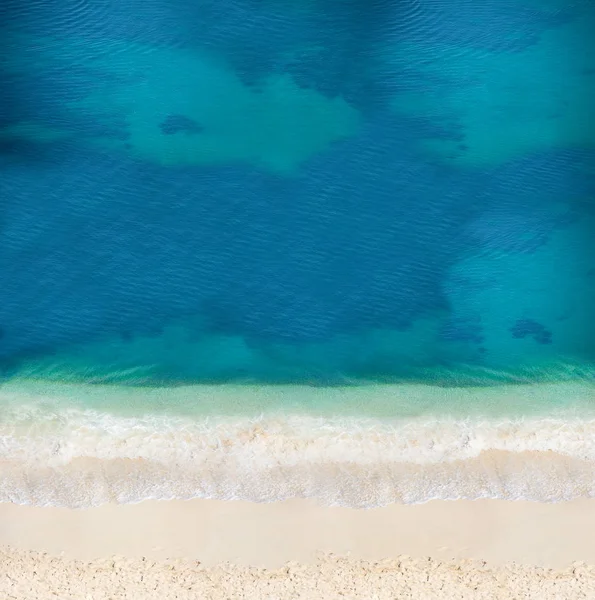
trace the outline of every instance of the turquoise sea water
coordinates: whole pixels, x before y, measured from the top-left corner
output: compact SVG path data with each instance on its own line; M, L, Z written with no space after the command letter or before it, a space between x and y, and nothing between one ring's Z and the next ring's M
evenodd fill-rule
M327 0L273 3L268 0L81 2L47 0L26 5L10 0L0 8L0 385L0 500L77 506L154 497L236 497L265 500L295 495L359 506L442 497L523 497L547 500L594 494L595 320L595 43L595 11L588 1L431 2L426 0L332 3Z

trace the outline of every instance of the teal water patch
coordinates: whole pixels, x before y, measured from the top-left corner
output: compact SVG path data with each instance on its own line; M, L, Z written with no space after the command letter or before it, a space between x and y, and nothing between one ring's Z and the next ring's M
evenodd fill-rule
M18 139L49 143L61 138L75 138L90 147L167 166L193 166L243 163L286 174L295 173L300 164L336 141L357 133L360 114L341 97L327 98L315 91L299 87L289 74L271 74L256 87L246 85L226 61L212 52L144 45L128 41L110 40L108 54L84 39L43 37L34 39L35 59L8 61L7 68L18 73L34 75L37 70L68 64L76 68L87 70L95 76L95 84L89 87L86 93L67 100L63 108L72 115L86 116L98 121L81 134L73 127L56 128L39 121L21 121L0 130L0 135L6 139ZM6 33L12 45L31 44L30 36Z
M410 44L398 44L386 59L394 64L407 64L420 69L437 83L421 97L417 90L396 94L392 102L395 113L401 115L426 115L438 121L456 121L460 127L460 136L451 138L447 136L428 136L419 141L425 152L444 162L479 169L509 161L521 156L560 147L594 147L595 131L593 127L591 99L595 90L595 72L593 68L593 53L589 47L587 31L591 30L595 22L591 11L585 11L582 16L542 33L536 43L519 52L482 52L475 48L462 48L455 44L437 44L420 48Z
M258 6L240 0L223 8L182 6L174 17L157 2L150 4L156 21L144 25L124 7L77 11L73 21L67 7L35 8L34 15L15 9L1 35L8 48L0 70L11 110L0 117L2 153L0 269L0 369L3 379L125 385L158 388L197 384L351 386L384 383L464 387L591 380L595 354L593 249L593 128L589 101L595 67L588 40L594 18L592 8L580 2L567 11L554 3L456 7L422 2L416 9L379 3L364 14L314 1L302 7Z
M95 340L62 348L49 355L22 361L5 377L57 381L104 383L139 386L161 386L226 383L301 384L316 386L366 385L374 382L395 383L418 382L436 386L455 387L565 381L590 381L593 377L593 354L595 331L591 315L595 300L595 283L582 252L592 244L590 232L595 230L595 221L587 220L551 233L550 240L531 253L518 252L515 245L525 243L518 237L509 238L510 250L493 249L490 234L496 229L488 222L487 239L481 252L468 256L453 266L445 281L445 292L451 308L420 319L404 330L375 329L358 334L338 335L328 341L295 344L255 341L240 335L210 333L206 314L177 319L148 334L97 336ZM530 221L525 229L533 236Z

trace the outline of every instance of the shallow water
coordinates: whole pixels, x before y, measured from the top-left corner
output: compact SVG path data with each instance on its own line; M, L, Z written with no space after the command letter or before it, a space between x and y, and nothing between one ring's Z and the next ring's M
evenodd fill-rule
M178 2L18 2L9 0L0 8L0 85L5 92L0 107L0 459L5 461L4 499L84 505L114 499L204 495L258 499L302 495L355 505L445 497L493 495L547 499L589 494L595 351L595 122L591 100L595 87L595 12L589 2L431 2L423 0L337 4L316 0L299 4L249 0ZM379 470L365 498L358 499L354 482L377 460ZM120 461L132 461L134 490L127 488ZM510 469L484 462L494 451L516 466ZM445 471L420 474L413 466L443 464ZM561 474L543 484L548 468ZM95 482L85 493L78 478ZM556 454L549 467L540 453ZM519 481L517 463L529 465Z
M595 384L578 382L450 388L418 384L327 387L218 385L154 388L21 381L5 384L0 394L3 406L0 428L0 501L82 507L109 502L134 502L146 499L189 498L198 497L270 501L293 497L310 497L321 503L370 508L393 502L422 502L434 498L450 499L487 497L557 501L582 496L595 497Z

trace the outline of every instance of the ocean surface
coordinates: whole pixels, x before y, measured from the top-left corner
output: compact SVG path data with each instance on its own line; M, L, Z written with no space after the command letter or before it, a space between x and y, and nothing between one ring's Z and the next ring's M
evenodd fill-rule
M326 503L363 506L444 498L525 498L546 501L595 495L595 40L595 5L587 0L345 0L117 0L3 0L0 13L0 501L80 507L153 498L240 498L261 501L300 496Z

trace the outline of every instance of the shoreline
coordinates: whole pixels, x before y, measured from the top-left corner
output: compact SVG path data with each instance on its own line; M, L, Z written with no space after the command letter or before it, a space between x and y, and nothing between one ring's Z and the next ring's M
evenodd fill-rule
M423 386L341 390L290 388L194 388L152 393L148 406L141 410L145 395L138 390L125 391L127 414L109 411L105 387L97 386L89 406L82 403L87 387L51 386L3 387L5 405L0 426L4 447L0 462L0 568L0 597L15 600L114 600L272 598L375 600L508 599L571 600L590 597L595 589L595 539L587 533L595 529L595 416L591 383L503 387L490 390L440 390ZM348 415L328 416L279 412L299 399L302 407L349 398L355 408L365 396L374 399L377 417ZM231 408L247 390L252 413L243 417L215 414L219 401ZM175 397L181 406L199 399L206 413L169 415L169 401ZM461 412L460 417L428 412L429 407L441 406L440 399ZM400 419L380 418L381 408L399 405ZM485 411L463 415L465 405L479 407L478 400L486 401ZM265 404L280 408L262 415L254 409ZM503 416L500 409L516 405L519 410Z
M23 409L34 412L39 409L57 411L67 409L107 413L119 418L132 418L147 415L175 418L252 418L259 415L278 416L290 415L313 418L379 419L411 418L447 415L455 419L478 418L496 419L521 417L540 418L561 414L575 414L595 416L595 380L592 376L548 381L511 381L488 385L444 386L433 383L410 382L392 383L362 382L356 385L336 386L317 386L298 384L199 384L168 387L145 387L100 383L75 383L51 379L17 378L4 382L0 387L0 402L12 418L22 415Z
M75 458L63 466L46 466L0 459L0 505L5 502L34 507L52 507L77 510L112 505L142 504L145 500L190 502L203 500L274 504L299 499L326 507L346 507L354 509L372 509L402 505L418 505L437 500L474 502L485 499L549 503L595 498L595 459L582 460L551 451L483 451L478 456L462 460L444 460L436 462L393 462L387 455L391 447L362 450L358 456L343 446L319 450L307 445L301 452L263 452L262 447L240 444L237 454L221 443L222 450L208 448L203 455L195 452L195 464L168 456L166 461L130 457L114 459ZM295 440L273 439L265 446L279 449L284 441L300 448Z

